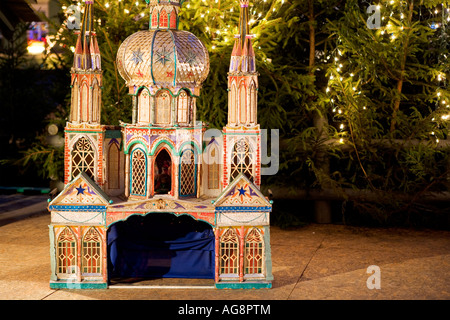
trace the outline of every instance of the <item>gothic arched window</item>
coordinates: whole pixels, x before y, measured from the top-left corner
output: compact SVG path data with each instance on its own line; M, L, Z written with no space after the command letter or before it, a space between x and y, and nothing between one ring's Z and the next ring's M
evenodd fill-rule
M256 102L257 96L256 87L254 83L252 82L250 87L249 104L249 111L250 113L249 118L249 122L252 123L256 123Z
M229 227L220 238L219 259L220 259L219 264L220 264L219 273L222 275L231 275L238 276L239 270L239 239L237 234L235 230Z
M153 27L157 27L158 25L158 12L156 8L155 8L152 13L151 16L152 14L151 21L151 26Z
M243 83L241 83L239 89L239 108L240 112L239 117L240 117L239 122L243 124L246 123L247 120L246 115L246 104L247 106L246 99L246 89Z
M161 125L165 125L170 124L171 120L171 96L167 90L162 90L157 93L156 98L156 123Z
M245 240L244 267L244 274L263 274L263 259L264 245L263 238L260 232L257 228L252 228L247 235Z
M180 196L195 196L197 191L196 184L196 174L197 172L195 160L195 156L193 151L189 149L183 151L181 155L180 166L180 176L179 180L180 190Z
M101 242L101 238L98 232L95 228L91 227L85 235L82 242L82 274L101 274L102 270L102 252L101 248L102 244Z
M78 83L76 79L75 80L72 86L72 95L71 114L71 121L79 121L79 116L78 118L79 110L79 92Z
M233 181L240 173L244 173L247 178L253 183L253 161L249 146L249 144L243 139L239 139L236 143L233 149L231 163L231 181Z
M74 178L82 172L85 172L88 176L94 180L95 166L95 159L93 147L88 139L82 136L74 145L71 155L72 159L72 178Z
M119 189L120 187L120 177L119 179L120 171L120 158L119 147L117 143L111 143L110 148L109 146L108 161L108 185L109 189Z
M101 102L100 93L100 89L97 81L94 82L93 90L93 94L92 101L93 101L92 106L93 110L92 111L92 119L90 119L94 122L100 122L100 114L99 114Z
M68 274L74 272L77 264L76 259L77 255L76 240L75 236L71 230L67 226L61 233L58 238L57 243L57 251L56 255L57 263L57 273L62 274Z
M178 122L181 123L187 123L188 121L188 113L189 101L189 97L188 93L184 90L182 90L179 95L178 98Z
M150 97L149 93L147 89L142 89L139 94L138 97L138 122L141 123L149 123L150 121Z
M208 188L211 189L218 189L219 187L219 160L220 162L218 148L215 146L211 146L209 149L208 160L209 160L207 165L208 171Z
M230 99L229 103L230 115L230 122L231 124L235 124L237 122L236 120L237 114L236 116L237 102L237 92L235 83L233 83L231 87Z
M81 95L81 113L80 115L81 121L86 122L88 121L89 117L89 109L88 111L89 105L88 106L89 98L89 94L87 82L82 84Z
M159 27L162 28L167 28L168 26L168 15L167 13L164 9L160 11L159 23Z
M147 192L147 162L146 155L143 150L139 148L135 148L131 153L130 174L130 193L133 195L146 196Z
M177 16L176 11L177 10L173 9L170 15L170 28L172 29L176 29L177 27Z

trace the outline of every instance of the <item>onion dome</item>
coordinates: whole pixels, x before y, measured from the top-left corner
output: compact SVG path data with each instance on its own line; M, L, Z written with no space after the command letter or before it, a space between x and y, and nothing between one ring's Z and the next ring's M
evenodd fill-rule
M202 83L206 78L209 72L209 56L206 47L194 34L186 31L178 30L178 12L183 0L146 0L150 8L150 19L149 30L139 31L126 38L119 48L117 55L117 63L118 71L132 92L141 86L161 88L180 87L190 88L197 92Z

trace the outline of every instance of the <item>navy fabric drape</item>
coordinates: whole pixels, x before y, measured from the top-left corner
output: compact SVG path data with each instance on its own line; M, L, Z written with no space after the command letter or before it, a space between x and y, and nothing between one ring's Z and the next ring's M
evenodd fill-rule
M209 279L214 278L214 234L212 228L207 224L187 216L178 217L167 213L151 213L146 216L132 216L125 221L114 224L108 229L109 277L117 277L158 278L162 277L173 278L204 278Z

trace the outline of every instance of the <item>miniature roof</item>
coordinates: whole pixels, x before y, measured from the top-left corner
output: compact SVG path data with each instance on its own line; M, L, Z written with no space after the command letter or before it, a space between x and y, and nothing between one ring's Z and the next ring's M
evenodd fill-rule
M62 192L54 199L49 204L49 210L70 211L106 211L108 204L112 202L112 201L89 176L84 172L82 172L68 184L66 186Z
M215 201L214 204L216 211L271 211L272 206L270 202L252 182L241 172L233 181L232 183L227 186Z

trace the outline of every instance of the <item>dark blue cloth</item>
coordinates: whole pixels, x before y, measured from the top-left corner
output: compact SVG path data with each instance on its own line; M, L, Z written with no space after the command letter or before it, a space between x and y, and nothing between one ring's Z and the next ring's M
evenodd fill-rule
M158 278L162 277L171 278L214 278L214 253L215 245L214 233L211 227L204 222L196 221L190 217L184 216L177 217L170 214L151 213L146 216L132 216L128 220L114 224L109 228L108 234L109 271L110 277L117 277Z

